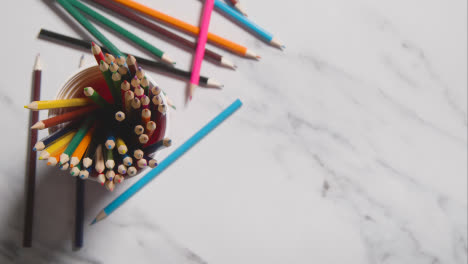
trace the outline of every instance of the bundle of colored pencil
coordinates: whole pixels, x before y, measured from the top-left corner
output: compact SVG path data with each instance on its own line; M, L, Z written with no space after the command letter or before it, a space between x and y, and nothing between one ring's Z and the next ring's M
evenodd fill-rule
M78 176L83 179L93 179L105 186L108 190L113 191L116 184L121 183L126 176L133 176L148 166L153 168L158 165L157 161L150 157L157 151L171 145L171 140L164 137L166 129L166 114L168 101L161 89L155 84L150 82L134 57L130 55L126 58L102 53L101 48L93 43L92 52L99 66L107 85L106 89L95 87L83 87L83 98L42 101L35 101L24 107L33 110L60 108L72 108L72 110L60 115L39 121L33 125L31 129L43 129L61 125L62 127L36 143L33 150L40 151L39 160L47 160L47 164L52 166L59 165L60 169L65 170L70 169L71 176ZM109 101L103 98L111 98Z

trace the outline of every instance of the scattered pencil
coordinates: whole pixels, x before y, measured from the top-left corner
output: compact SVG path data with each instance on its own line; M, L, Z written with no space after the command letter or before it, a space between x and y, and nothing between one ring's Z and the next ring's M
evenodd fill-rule
M254 32L262 39L273 46L278 47L276 48L284 49L285 47L278 39L261 27L245 16L241 14L221 0L214 0L214 4L216 8L233 19L237 21L245 27Z
M34 210L35 192L36 170L36 154L37 154L34 150L37 140L38 134L37 130L31 130L29 133L29 138L30 146L28 150L28 162L29 166L26 171L27 183L25 196L26 206L24 218L23 241L23 246L28 248L32 246L33 228ZM34 75L32 91L32 99L35 101L39 101L40 99L42 68L40 59L40 55L38 54L35 61L34 70ZM38 121L38 112L32 112L30 118L30 125Z

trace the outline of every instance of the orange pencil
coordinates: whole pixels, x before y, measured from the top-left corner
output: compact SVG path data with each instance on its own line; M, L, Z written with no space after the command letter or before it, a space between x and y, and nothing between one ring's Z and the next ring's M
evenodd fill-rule
M67 146L68 145L65 145L59 149L55 152L51 153L48 159L47 164L47 165L51 166L55 166L58 162L60 160L60 156L65 150Z
M91 141L95 128L95 126L92 126L87 132L71 156L70 163L70 168L72 168L78 164L82 158L85 152Z
M96 105L92 105L84 107L78 109L74 111L68 112L64 114L56 116L43 120L40 121L34 124L31 128L32 129L43 129L58 125L59 124L80 118L81 117L98 108L98 106Z
M128 7L136 11L144 14L150 17L164 22L177 28L181 29L198 36L199 32L199 28L195 26L173 17L131 0L111 0ZM249 50L243 46L221 37L212 33L208 33L207 37L208 41L216 44L224 48L240 55L245 56L250 58L259 59L260 57L253 52Z

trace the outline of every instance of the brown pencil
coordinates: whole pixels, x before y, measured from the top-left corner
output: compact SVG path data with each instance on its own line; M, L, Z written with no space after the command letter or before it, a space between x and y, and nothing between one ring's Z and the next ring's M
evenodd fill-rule
M38 132L37 130L30 130L30 145L28 149L29 154L28 159L29 168L27 170L27 177L26 200L25 219L24 224L23 243L23 247L32 247L32 232L33 228L34 208L35 189L36 167L36 151L32 151L37 140ZM32 96L33 101L40 101L41 79L42 67L40 61L40 57L41 56L37 55L35 64L34 69L34 83L33 87ZM38 111L31 111L30 116L31 117L30 124L32 125L38 121Z

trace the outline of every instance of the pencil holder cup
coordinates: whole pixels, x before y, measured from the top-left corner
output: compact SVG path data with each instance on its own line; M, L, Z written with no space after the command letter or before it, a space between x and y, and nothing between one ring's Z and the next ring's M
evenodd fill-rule
M72 74L64 83L56 94L56 99L86 98L83 91L84 87L92 87L96 89L108 89L106 82L98 66L95 65L82 67ZM167 138L169 134L170 118L169 108L167 107L165 118L165 129L159 133L163 133L163 138ZM73 110L72 108L57 108L55 109L50 109L48 113L49 117L60 115ZM150 89L158 84L149 76L145 75L150 84ZM52 133L61 128L66 124L60 125L49 128L49 133ZM168 100L164 92L160 92L163 104L168 105ZM147 153L150 157L157 158L157 153ZM144 171L144 170L139 170L137 175ZM111 99L104 96L106 100Z

